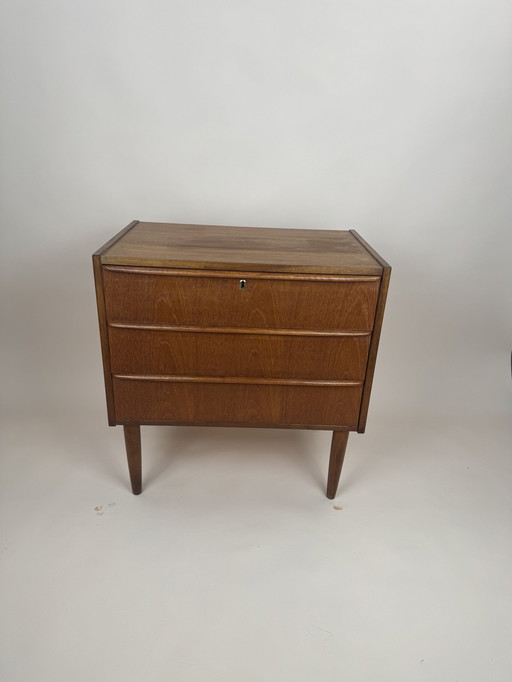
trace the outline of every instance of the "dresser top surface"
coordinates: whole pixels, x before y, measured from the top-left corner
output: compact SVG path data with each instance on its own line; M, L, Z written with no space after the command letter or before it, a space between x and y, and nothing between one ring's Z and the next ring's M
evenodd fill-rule
M96 252L103 264L132 266L282 272L379 275L389 265L354 231L219 226L215 225L192 225L135 221Z

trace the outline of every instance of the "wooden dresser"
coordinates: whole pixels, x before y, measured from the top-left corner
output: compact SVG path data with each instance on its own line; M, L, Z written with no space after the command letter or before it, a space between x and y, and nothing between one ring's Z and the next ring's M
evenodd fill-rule
M335 498L349 431L364 432L391 267L354 231L334 231L188 225L133 221L93 255L109 426L123 425L133 494L142 492L140 425L156 424L320 429L333 431L326 496Z

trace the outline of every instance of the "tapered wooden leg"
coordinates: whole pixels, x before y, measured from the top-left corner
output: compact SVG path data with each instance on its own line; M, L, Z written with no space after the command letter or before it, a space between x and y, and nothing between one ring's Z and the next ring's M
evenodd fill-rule
M142 489L141 447L140 425L124 425L124 434L129 472L133 494L137 495L141 493Z
M337 490L343 464L348 439L349 431L334 431L332 439L330 455L327 489L326 495L328 499L333 499L336 495Z

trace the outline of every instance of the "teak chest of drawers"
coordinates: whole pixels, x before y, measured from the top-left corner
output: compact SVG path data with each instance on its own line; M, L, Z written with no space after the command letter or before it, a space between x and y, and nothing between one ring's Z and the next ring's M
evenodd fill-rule
M364 432L391 267L354 231L333 231L187 225L134 221L93 255L109 425L123 425L133 494L141 493L141 454L140 425L154 424L265 427L333 430L327 489L329 499L336 494L349 431Z

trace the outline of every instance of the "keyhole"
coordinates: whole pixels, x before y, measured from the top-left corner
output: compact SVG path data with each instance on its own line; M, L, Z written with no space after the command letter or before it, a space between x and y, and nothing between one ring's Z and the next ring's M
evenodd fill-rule
M240 289L245 289L246 285L246 281L247 280L243 279L241 280L240 281Z

